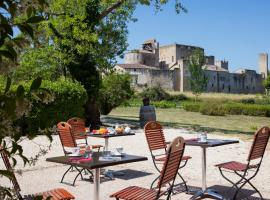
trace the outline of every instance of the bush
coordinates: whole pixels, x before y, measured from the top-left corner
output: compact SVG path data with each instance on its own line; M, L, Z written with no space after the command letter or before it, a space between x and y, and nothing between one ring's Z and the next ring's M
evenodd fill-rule
M167 100L172 101L176 101L174 102L181 101L188 100L188 97L183 94L179 94L177 95L170 95L169 99Z
M109 75L104 77L102 81L102 85L99 91L98 98L100 113L106 115L110 113L113 108L115 108L131 98L133 96L134 92L132 88L131 87L131 82L130 75L126 74L119 74L113 73Z
M158 101L167 100L171 97L170 96L162 87L158 86L155 87L147 88L142 91L139 95L141 98L147 97L150 98L151 101Z
M251 98L247 98L249 99L243 99L240 101L244 104L255 104L255 99Z
M235 115L244 115L257 116L261 116L270 117L270 105L247 104L239 103L227 103L221 104L217 102L215 103L212 101L205 103L199 102L184 102L182 105L183 109L187 111L196 112L201 112L201 113L206 115L223 116L226 114Z
M215 103L203 103L202 105L201 103L200 109L200 113L204 114L202 115L218 116L225 116L226 112L226 111L222 105L223 104Z
M268 105L264 105L250 104L232 103L230 104L225 105L226 112L229 114L238 115L240 114L254 116L261 116L270 117L270 106Z
M43 81L41 87L51 92L54 98L54 101L47 103L41 103L38 101L32 100L33 107L31 111L28 116L25 116L20 120L16 122L21 128L23 132L29 134L38 132L39 128L44 129L50 128L57 124L58 122L62 121L66 121L70 118L75 116L79 117L83 117L84 113L84 109L83 107L87 99L87 95L85 90L82 85L77 82L74 82L70 80L58 79L60 80L52 82L47 80ZM25 90L30 89L26 87Z
M158 101L151 103L157 108L175 108L176 107L176 103L167 101L162 100L164 101Z
M200 110L201 103L199 102L183 102L182 104L182 108L187 111L194 112L199 112Z

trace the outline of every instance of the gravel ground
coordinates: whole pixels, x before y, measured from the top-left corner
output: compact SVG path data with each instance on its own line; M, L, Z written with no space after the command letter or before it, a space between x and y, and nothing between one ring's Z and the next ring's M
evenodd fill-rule
M51 148L47 154L39 159L35 165L23 167L22 161L16 167L17 172L16 175L22 190L22 194L34 193L43 191L58 187L63 187L75 195L78 200L93 200L93 185L90 181L78 179L74 188L71 184L77 172L68 173L65 179L66 183L60 183L61 176L68 167L60 164L50 163L45 161L46 157L60 156L64 154L58 136L53 136L53 140ZM144 156L148 156L148 161L127 164L109 167L109 169L117 171L122 171L126 174L123 176L117 176L114 180L110 180L103 178L101 180L100 196L102 200L109 199L110 194L125 187L135 185L148 188L153 180L158 174L153 165L143 131L142 129L138 129L135 136L112 138L109 141L109 148L114 149L119 146L123 147L125 153ZM211 148L207 148L207 185L218 190L223 194L230 196L226 190L231 186L221 176L218 170L214 165L220 163L235 160L243 162L247 159L251 141L241 141L241 139L239 144L235 144ZM190 187L200 187L201 183L201 149L197 147L186 146L185 155L190 155L192 158L184 169L180 171ZM253 181L254 185L260 190L265 199L270 199L270 175L269 171L270 165L270 161L269 156L270 152L268 147L260 171ZM39 151L38 144L45 148L49 143L45 137L41 136L31 141L24 139L22 143L26 155L30 156ZM182 136L186 139L196 137L196 135L190 133L184 129L165 129L164 131L167 142L178 136ZM175 195L172 196L172 200L181 199L183 200L188 199L192 196L181 191L182 188L178 188ZM99 138L89 138L89 144L104 144L104 140ZM223 136L208 134L208 138L218 138L227 139ZM247 186L243 193L252 195L253 191ZM1 179L1 185L10 185L9 181ZM258 199L256 193L252 199ZM3 169L3 162L0 166ZM89 178L86 174L85 178Z

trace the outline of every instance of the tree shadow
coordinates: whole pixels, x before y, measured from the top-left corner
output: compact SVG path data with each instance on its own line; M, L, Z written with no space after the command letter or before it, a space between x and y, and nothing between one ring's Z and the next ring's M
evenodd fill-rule
M222 195L224 200L228 200L232 199L235 192L235 190L231 190L231 187L219 185L215 185L210 187L207 189L212 189L216 191L221 195ZM245 189L241 189L237 197L237 200L261 200L261 199L257 193L253 190ZM201 188L189 185L188 187L190 191L190 193L188 194L190 197L196 193L196 191L200 190ZM174 194L177 194L185 192L181 186L178 186L174 187ZM205 197L201 198L202 199L208 198L213 199L217 199L206 195ZM270 200L270 199L263 198L265 199L263 200Z
M177 128L184 128L191 131L199 132L204 131L209 133L214 132L220 132L226 134L236 134L253 135L254 133L254 131L243 131L226 129L209 127L198 124L183 123L171 122L162 121L160 122L164 127ZM114 126L114 124L118 123L119 124L127 124L132 127L131 128L135 129L139 129L140 128L139 124L139 120L133 119L126 119L116 116L110 115L112 116L107 116L103 117L103 123L107 125ZM131 117L129 116L124 116L127 117Z
M148 176L153 174L151 173L146 172L142 171L139 171L131 169L127 169L123 170L120 170L116 171L115 178L125 180L129 180L138 178ZM119 175L116 174L121 174Z

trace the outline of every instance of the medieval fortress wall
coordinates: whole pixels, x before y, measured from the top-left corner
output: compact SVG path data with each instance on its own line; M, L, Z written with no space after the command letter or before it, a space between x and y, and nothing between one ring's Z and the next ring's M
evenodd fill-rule
M177 44L173 44L159 47L159 43L155 39L146 41L142 45L142 49L133 50L125 54L125 64L117 64L115 68L119 71L128 73L132 76L133 84L138 87L149 87L159 85L166 89L184 92L185 91L190 91L189 79L190 75L188 69L188 60L193 51L198 48L204 51L204 49L199 47ZM203 67L205 75L208 79L206 91L209 92L238 93L260 93L264 92L263 81L268 75L268 55L264 53L259 55L259 74L254 70L250 70L245 68L241 68L233 72L229 72L229 64L227 60L217 61L214 56L205 56L206 60L206 65Z

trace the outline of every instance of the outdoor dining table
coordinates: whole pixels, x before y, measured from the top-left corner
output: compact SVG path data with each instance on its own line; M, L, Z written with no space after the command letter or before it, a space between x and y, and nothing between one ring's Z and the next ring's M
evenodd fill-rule
M134 132L130 132L130 133L112 134L99 134L87 133L88 138L89 137L102 138L105 140L105 149L103 150L108 151L109 151L109 138L116 137L128 136L132 136L136 134Z
M199 139L190 139L186 140L186 145L191 146L196 146L201 147L202 153L202 188L193 195L190 199L193 200L197 199L198 197L209 196L214 197L218 199L223 199L223 196L219 194L218 193L218 192L212 189L207 188L206 179L206 149L210 147L214 147L232 144L239 143L239 141L237 140L232 140L212 139L207 139L207 141L205 142L200 142Z
M101 156L102 158L102 153L100 152L94 152L92 156L92 159L86 162L81 162L78 160L74 161L71 157L65 156L47 158L46 161L51 162L59 163L74 166L79 167L90 170L93 170L94 180L94 187L93 198L89 198L89 199L94 200L100 200L100 169L104 167L112 166L117 165L129 163L143 161L147 160L147 157L132 155L130 155L126 154L118 159L114 160L100 160Z

